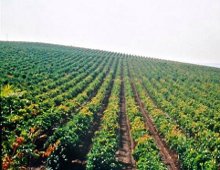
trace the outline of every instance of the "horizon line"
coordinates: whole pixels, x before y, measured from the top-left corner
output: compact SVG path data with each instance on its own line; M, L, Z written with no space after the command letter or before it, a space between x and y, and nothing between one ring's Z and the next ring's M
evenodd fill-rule
M220 63L201 63L193 62L195 63L182 61L166 59L154 56L141 55L137 54L121 52L112 50L101 49L97 48L84 47L80 46L76 46L68 43L69 44L62 44L54 42L49 42L35 41L31 41L15 40L1 40L0 38L0 42L7 42L24 43L35 43L42 44L55 45L68 47L81 48L89 49L94 50L98 50L103 51L116 53L123 54L127 55L140 57L147 58L157 59L166 61L175 62L186 64L190 64L199 66L203 66L215 68L220 68Z

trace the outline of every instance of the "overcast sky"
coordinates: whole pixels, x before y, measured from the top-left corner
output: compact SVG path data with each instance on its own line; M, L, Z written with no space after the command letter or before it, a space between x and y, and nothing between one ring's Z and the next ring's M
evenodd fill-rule
M220 0L0 0L1 11L0 15L1 19L0 32L0 40L6 40L47 42L113 51L160 58L179 61L194 63L215 65L220 64Z

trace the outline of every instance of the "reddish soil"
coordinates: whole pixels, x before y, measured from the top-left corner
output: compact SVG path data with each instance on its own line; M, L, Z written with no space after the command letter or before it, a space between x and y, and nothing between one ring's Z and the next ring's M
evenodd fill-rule
M119 161L120 162L125 165L125 168L123 169L130 170L134 170L136 169L135 162L132 155L132 149L134 148L134 144L130 133L130 126L129 121L126 114L126 106L124 92L124 86L123 77L121 77L122 85L121 85L120 104L120 118L119 122L120 126L120 147L116 154L116 157Z
M47 134L47 136L51 136L54 132L54 130L62 124L63 125L67 123L71 118L71 113L77 112L81 109L82 109L85 104L86 106L86 102L87 103L97 94L98 90L97 88L93 93L91 93L88 99L79 106L73 110L63 118L59 121L58 122L54 122L54 125L50 127L50 128L43 132L40 133L43 134ZM47 137L43 139L38 138L35 142L35 143L37 146L36 150L37 149L40 150L44 150L43 146L44 144L48 139L48 137ZM109 66L107 73L106 71L105 76L100 84L100 87L104 81L106 76L108 75L110 71L110 67ZM40 134L39 136L41 136Z
M153 102L155 106L156 106L160 109L163 110L164 115L169 119L173 121L178 127L178 129L182 131L187 137L192 138L190 137L195 138L196 134L192 132L188 133L187 132L185 129L180 126L179 125L178 121L176 121L178 120L172 117L166 112L162 109L162 107L157 104L155 100L150 93L147 88L143 85L143 86L146 92ZM143 84L143 80L142 83ZM218 169L220 170L220 168Z
M109 97L110 97L114 81L114 76L113 79L111 81L110 89L108 89L105 95L104 99L102 103L102 107L99 112L95 114L95 116L93 124L90 130L86 136L81 140L84 141L84 145L82 146L81 147L81 155L77 158L76 159L74 158L71 162L72 165L70 167L71 170L77 169L75 170L82 170L86 169L86 157L90 150L91 150L92 146L92 139L94 136L95 132L99 130L100 129L100 125L101 119L103 115L103 113L106 109L109 101Z
M157 146L160 152L160 154L164 163L166 164L169 170L176 170L180 169L179 163L178 156L175 152L170 150L164 139L159 135L158 131L155 126L151 118L145 109L144 105L140 98L135 86L133 82L131 82L132 88L134 92L136 101L140 107L140 111L141 111L144 117L145 121L146 128L149 130L151 134L154 139Z
M68 155L71 157L67 158L71 160L67 162L63 166L65 167L61 167L61 169L72 170L85 170L86 168L86 157L92 146L92 139L94 136L95 131L97 131L100 127L100 123L102 115L108 104L109 96L110 98L112 88L114 81L115 73L113 77L113 78L110 83L111 83L110 87L107 91L105 95L104 99L102 102L102 106L99 112L94 115L95 116L94 121L91 128L88 132L87 136L81 139L84 144L79 146L80 152L80 154L74 155ZM45 168L45 166L38 166L32 167L34 166L30 166L29 169L32 170L44 170ZM90 96L89 100L84 103L85 104L93 97L95 96L98 90ZM62 123L65 124L68 120L69 119L64 119ZM77 109L78 110L84 106L82 106ZM109 72L109 71L105 74L107 75ZM41 164L43 164L42 161Z

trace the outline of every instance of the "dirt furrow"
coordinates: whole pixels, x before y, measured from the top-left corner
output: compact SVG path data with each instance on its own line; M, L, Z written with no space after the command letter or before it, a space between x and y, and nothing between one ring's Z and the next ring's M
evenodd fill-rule
M124 84L123 77L122 75L121 77L121 83L120 102L120 118L119 122L120 126L120 147L118 151L117 152L116 157L119 161L120 162L125 165L125 169L128 170L135 170L135 162L132 155L132 149L134 148L134 144L130 133L130 126L129 121L126 114L126 104L124 92ZM122 74L123 76L123 71L122 70Z
M146 93L147 93L147 94L151 99L154 105L156 106L161 110L163 110L163 112L167 118L171 120L177 124L178 126L178 122L174 119L166 112L156 103L156 101L152 96L152 95L146 87L145 85L144 87L144 83L143 78L140 77L141 81ZM180 129L184 132L184 131L181 127L177 127Z
M177 154L176 154L172 151L169 148L165 142L160 136L151 118L145 109L144 105L140 98L138 93L133 82L131 82L132 88L134 92L136 101L140 107L140 111L141 111L144 117L146 126L150 132L155 141L156 144L160 152L162 158L164 162L167 166L169 170L176 170L180 169L179 167L179 163Z
M90 150L91 150L92 146L92 139L94 136L95 132L99 130L100 126L101 119L103 115L103 113L106 109L108 104L109 98L111 94L112 88L114 83L115 73L114 76L111 81L110 89L106 92L104 99L102 103L103 104L102 107L99 112L95 114L95 116L93 124L91 130L87 133L89 134L85 137L86 138L81 140L84 141L84 144L81 149L81 154L80 158L73 160L72 159L72 164L71 169L74 170L74 169L79 170L85 170L86 168L86 157Z

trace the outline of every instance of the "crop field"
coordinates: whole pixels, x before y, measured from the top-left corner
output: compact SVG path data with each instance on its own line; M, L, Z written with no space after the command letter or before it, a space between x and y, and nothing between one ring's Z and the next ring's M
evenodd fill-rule
M220 69L218 68L195 65L105 51L48 44L15 42L0 42L1 124L1 161L3 170L11 169L32 170L54 169L67 170L81 169L94 170L180 170L220 170Z

